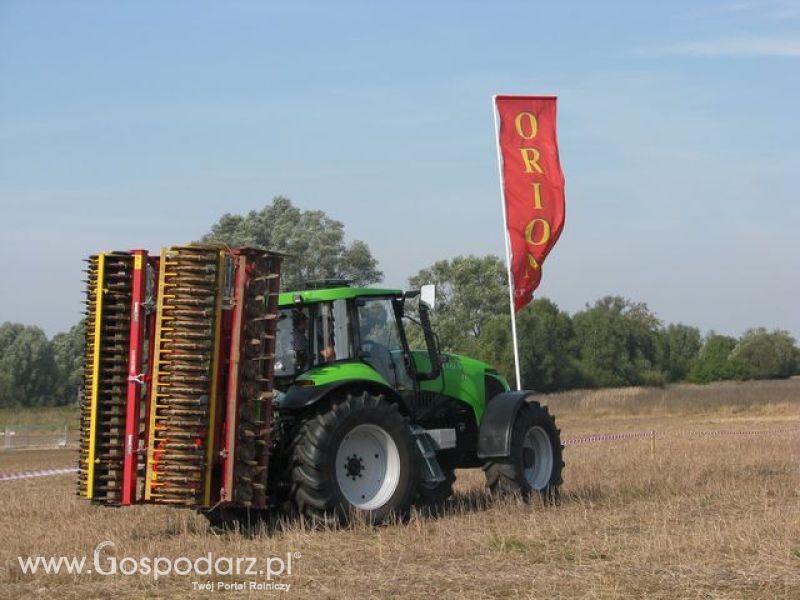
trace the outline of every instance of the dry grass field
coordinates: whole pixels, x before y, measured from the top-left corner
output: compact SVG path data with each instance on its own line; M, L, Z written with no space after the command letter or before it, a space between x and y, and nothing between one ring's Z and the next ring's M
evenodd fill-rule
M73 430L77 430L79 426L79 415L76 407L62 407L12 408L0 408L0 429L6 426L30 426L43 429L60 430L66 424Z
M62 476L0 483L2 543L0 547L0 596L10 598L164 597L441 598L800 598L800 433L713 436L693 434L704 430L755 431L800 428L800 379L790 381L568 393L547 397L566 437L605 432L657 430L654 456L648 440L633 440L567 447L564 489L559 505L523 504L514 498L492 501L485 496L481 471L459 473L456 503L440 517L413 515L408 523L376 528L356 526L346 530L310 531L300 523L289 523L282 531L252 535L213 532L202 518L188 511L149 507L110 509L93 507L75 497L72 477ZM272 580L292 585L288 593L273 591L206 592L193 590L193 582L206 583L204 576L130 576L22 574L17 556L91 556L96 544L112 540L116 557L230 557L267 557L299 552L291 575ZM0 452L0 472L74 465L74 450ZM241 582L262 579L245 575L220 579Z

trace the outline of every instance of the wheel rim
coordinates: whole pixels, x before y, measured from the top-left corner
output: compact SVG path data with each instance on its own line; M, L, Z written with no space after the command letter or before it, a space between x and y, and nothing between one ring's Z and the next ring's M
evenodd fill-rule
M345 435L337 450L335 462L336 480L343 495L350 504L359 509L366 510L378 509L388 502L398 487L400 476L400 458L397 446L392 437L382 428L373 424L363 424L355 427Z
M553 465L553 451L549 436L546 430L540 426L534 426L526 433L523 444L523 462L525 479L534 490L542 490L546 488L550 481Z

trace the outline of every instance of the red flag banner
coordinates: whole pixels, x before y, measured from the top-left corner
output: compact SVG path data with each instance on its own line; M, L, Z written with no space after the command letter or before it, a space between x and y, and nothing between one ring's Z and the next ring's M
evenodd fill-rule
M563 228L565 212L564 178L559 161L556 128L556 97L495 96L495 106L499 120L498 134L499 153L507 230L511 247L511 270L514 289L515 310L518 311L530 302L541 279L543 262L558 239Z

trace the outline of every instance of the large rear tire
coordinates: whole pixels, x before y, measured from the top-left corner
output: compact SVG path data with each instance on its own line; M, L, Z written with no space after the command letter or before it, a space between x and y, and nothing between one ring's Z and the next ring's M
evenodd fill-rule
M397 405L388 402L381 396L373 396L365 392L359 395L349 395L321 408L298 428L292 445L291 498L298 511L314 521L328 523L347 523L355 515L364 516L369 523L380 524L393 515L401 518L407 514L416 489L417 477L417 455L408 421L399 411Z
M560 436L560 431L556 426L555 419L550 415L547 407L542 407L537 401L523 404L516 416L512 432L509 456L487 462L484 466L487 486L492 493L517 493L527 500L538 494L546 500L555 500L562 481L562 470L564 466Z

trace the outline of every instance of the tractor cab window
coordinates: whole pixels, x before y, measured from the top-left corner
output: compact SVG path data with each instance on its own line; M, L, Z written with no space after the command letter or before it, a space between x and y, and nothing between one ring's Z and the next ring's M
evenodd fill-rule
M322 302L295 308L287 308L279 310L277 332L275 374L279 377L296 376L314 366L334 361L352 358L352 346L348 328L347 305L345 300L337 300L330 302Z
M275 372L276 376L292 376L306 370L309 366L310 349L308 332L309 324L308 310L300 308L279 309L276 342L276 353Z
M322 302L315 305L315 335L312 340L313 352L316 364L348 359L352 357L350 338L348 327L347 303L344 299L327 302Z
M413 384L405 366L405 353L400 334L398 322L392 300L386 298L358 300L358 311L360 354L363 360L370 365L394 387L401 389L413 389Z

